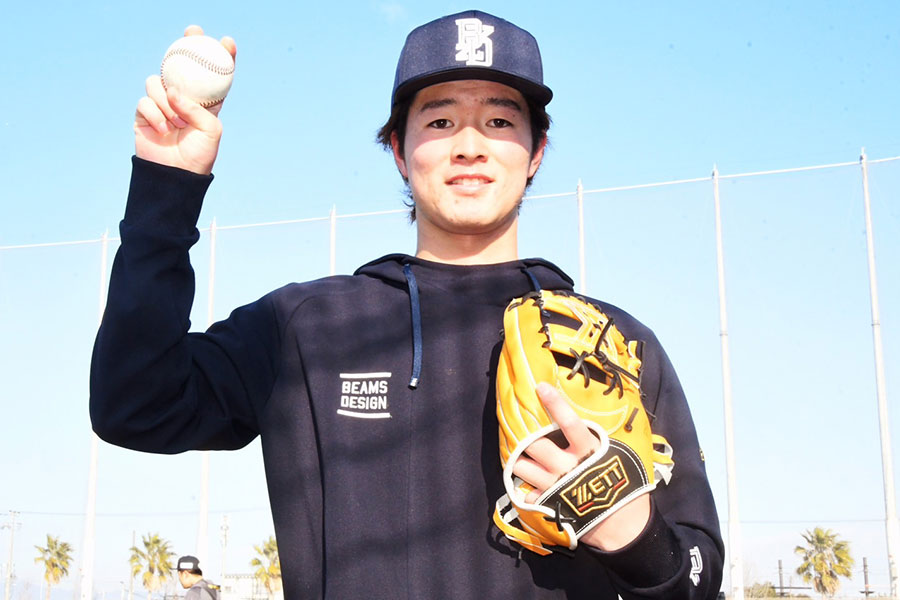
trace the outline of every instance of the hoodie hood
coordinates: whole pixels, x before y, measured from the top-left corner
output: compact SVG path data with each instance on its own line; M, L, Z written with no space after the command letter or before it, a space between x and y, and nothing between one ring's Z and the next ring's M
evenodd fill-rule
M453 294L479 296L483 302L505 306L511 299L535 290L526 272L534 276L542 289L573 291L573 280L561 269L548 261L538 258L521 259L507 262L481 265L456 265L430 261L403 254L390 254L372 261L360 267L354 274L374 277L399 286L408 287L408 282L403 267L410 264L418 285L438 288Z
M409 293L412 334L413 361L408 387L414 390L418 387L423 365L422 312L419 289L437 290L450 297L461 298L470 297L483 303L504 307L514 298L542 289L572 291L574 282L555 265L541 259L528 259L485 265L455 265L424 260L404 254L391 254L375 260L359 268L354 274L377 278L397 287L405 287Z

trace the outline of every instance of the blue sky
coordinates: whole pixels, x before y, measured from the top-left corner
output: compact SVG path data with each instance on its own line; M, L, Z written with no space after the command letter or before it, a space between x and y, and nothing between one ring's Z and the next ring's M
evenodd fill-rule
M17 3L5 8L0 28L0 216L0 247L114 236L124 206L133 149L132 119L145 77L157 71L164 49L192 22L216 36L233 35L239 47L235 82L222 114L226 133L199 226L232 225L318 217L402 208L402 185L389 156L372 142L387 114L395 63L407 31L435 17L474 7L452 2L261 3L130 3L65 1L49 5ZM601 2L485 2L479 6L531 30L542 47L546 83L553 89L551 145L531 194L572 193L580 178L587 190L710 176L713 166L728 174L857 161L862 146L873 159L900 156L900 7L894 2L617 3ZM883 514L859 167L854 166L803 173L721 181L743 535L749 580L774 579L777 557L790 567L800 531L821 523L843 533L885 582ZM0 523L8 510L22 511L14 559L21 584L38 585L33 546L51 532L80 547L88 456L87 369L97 318L99 248L92 245L0 251ZM702 182L587 197L589 269L586 292L619 304L654 328L671 355L689 395L723 521L727 519L711 184ZM181 554L193 550L198 456L154 457L102 445L98 499L98 591L119 589L132 532L160 531ZM220 232L215 318L283 283L327 274L327 225L319 223ZM245 570L254 545L271 533L258 443L242 451L212 456L211 560L220 561L216 532L223 514L230 514L229 570ZM872 189L890 399L898 393L900 277L900 166L895 162L872 165ZM571 198L533 201L522 212L522 254L542 254L576 275ZM345 271L388 251L412 251L412 234L399 214L343 224L338 269ZM196 248L198 293L193 323L206 324L206 237ZM854 484L835 495L835 473L852 473ZM0 548L8 548L9 531L0 529Z

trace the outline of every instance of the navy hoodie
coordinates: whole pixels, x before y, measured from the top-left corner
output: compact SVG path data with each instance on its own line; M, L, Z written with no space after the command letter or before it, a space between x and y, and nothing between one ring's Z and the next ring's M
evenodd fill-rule
M362 266L356 273L285 286L242 308L204 333L188 333L195 279L187 251L200 237L195 225L211 178L134 159L131 187L105 309L92 360L90 410L95 433L110 443L146 452L177 453L193 449L237 449L260 435L286 598L463 599L625 598L714 599L720 587L723 548L716 513L690 413L673 368L652 332L625 312L599 302L626 338L644 341L641 383L654 431L665 436L674 448L675 468L671 482L652 492L652 518L641 535L626 548L607 554L580 544L574 555L537 556L508 541L491 522L494 503L503 494L493 382L499 348L503 310L510 300L534 289L529 272L544 290L572 290L572 280L551 263L536 258L481 266L446 265L394 254Z

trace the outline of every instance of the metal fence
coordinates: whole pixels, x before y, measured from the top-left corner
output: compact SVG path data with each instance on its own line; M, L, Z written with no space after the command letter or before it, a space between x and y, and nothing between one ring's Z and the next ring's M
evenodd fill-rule
M706 458L728 549L724 588L732 598L748 585L787 576L800 586L795 553L802 531L822 525L849 541L858 565L841 592L856 598L866 576L874 593L892 592L886 533L896 522L888 432L898 426L898 411L887 412L887 392L897 382L900 347L900 157L755 173L734 174L605 189L584 189L579 182L567 193L527 197L521 213L520 255L546 257L569 272L582 292L623 307L654 329L672 359L687 393ZM239 452L153 456L125 451L97 441L90 433L86 407L90 349L102 309L110 263L119 242L114 233L88 240L0 246L0 401L6 425L0 447L0 549L8 542L9 556L0 561L11 598L35 598L42 588L34 550L50 533L76 546L72 574L58 589L81 589L82 597L117 597L128 577L127 552L133 533L160 532L179 553L199 553L213 573L246 572L255 545L272 533L258 442ZM280 285L350 271L378 255L414 249L414 232L401 209L343 215L336 209L326 216L251 225L201 224L201 242L191 251L198 284L192 321L197 330Z

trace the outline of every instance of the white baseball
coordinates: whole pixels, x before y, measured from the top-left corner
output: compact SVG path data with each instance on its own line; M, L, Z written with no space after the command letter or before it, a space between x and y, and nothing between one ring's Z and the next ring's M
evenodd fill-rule
M161 65L161 79L164 87L173 86L182 93L206 107L214 106L224 100L231 87L234 71L234 61L231 55L219 41L211 37L203 35L191 35L180 38L168 48Z

